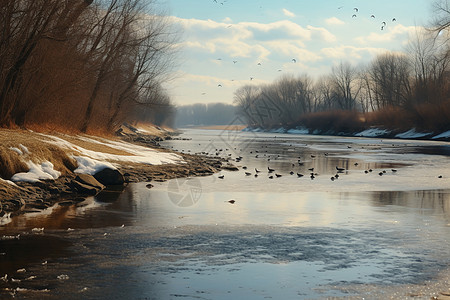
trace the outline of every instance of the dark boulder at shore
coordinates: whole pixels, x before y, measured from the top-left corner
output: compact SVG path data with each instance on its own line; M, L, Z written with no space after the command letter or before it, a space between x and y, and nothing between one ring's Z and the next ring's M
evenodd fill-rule
M115 169L106 168L94 174L94 177L97 181L106 186L119 185L124 185L125 181L123 174L119 171Z

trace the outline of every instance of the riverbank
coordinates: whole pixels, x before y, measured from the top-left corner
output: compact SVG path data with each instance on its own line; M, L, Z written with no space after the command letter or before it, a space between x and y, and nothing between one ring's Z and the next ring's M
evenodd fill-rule
M268 128L254 127L248 126L242 131L254 132L287 133L288 134L323 135L338 136L355 137L378 138L403 139L416 139L442 141L450 141L450 130L443 132L430 132L418 131L414 128L407 130L395 130L375 127L357 131L342 131L330 129L326 130L314 129L310 129L305 127L285 128L286 127Z
M82 135L70 135L58 133L39 133L27 130L9 129L0 129L0 220L22 213L33 212L51 207L57 203L61 205L68 205L83 201L87 196L123 189L128 183L139 182L164 181L171 178L210 175L224 168L230 168L224 159L178 153L160 147L158 142L177 134L170 130L148 125L140 127L135 127L126 124L117 131L116 136L105 137Z
M226 130L239 131L243 130L248 127L245 125L231 124L229 125L220 125L202 126L198 126L190 127L188 128L196 129L215 130Z

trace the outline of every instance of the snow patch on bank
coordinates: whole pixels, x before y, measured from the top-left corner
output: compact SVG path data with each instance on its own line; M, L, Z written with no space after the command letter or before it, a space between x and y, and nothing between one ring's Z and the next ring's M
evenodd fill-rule
M0 178L0 182L4 182L13 186L18 187L15 182L11 181L12 180L7 180Z
M76 137L81 140L129 153L128 155L122 155L106 153L85 149L59 137L45 134L40 134L51 140L44 140L44 141L61 147L73 151L78 154L71 156L77 161L78 167L74 172L93 175L106 168L117 169L116 165L109 161L132 163L137 163L153 165L186 163L181 156L173 153L163 152L151 148L120 141L116 141L105 139L98 140L86 137ZM26 163L30 171L14 174L11 178L11 183L21 181L33 183L43 180L56 180L62 173L54 169L54 165L48 161L37 163L30 161ZM10 149L20 155L29 154L28 148L20 144L19 147L11 147Z
M450 138L450 130L447 131L433 137L431 138L434 139L449 138Z
M20 149L16 147L10 147L9 149L15 152L19 155L29 154L29 152L28 148L21 144L19 144Z
M78 156L73 156L76 161L77 161L78 166L79 167L73 171L76 173L93 175L100 171L101 171L106 168L112 169L116 169L116 167L112 164L108 162L105 162L89 158L90 157Z
M117 169L116 168L113 163L108 162L111 161L147 164L152 165L171 164L175 164L186 163L181 156L177 154L159 151L155 149L121 141L115 141L102 138L101 140L91 138L82 136L78 136L77 139L101 146L105 146L114 149L129 153L129 155L125 155L113 154L90 150L84 148L76 145L61 138L50 135L43 135L52 139L51 143L55 143L59 146L79 153L79 155L73 155L79 165L75 172L80 173L93 174L105 168Z
M105 159L138 163L150 164L151 165L171 164L175 164L184 162L181 156L173 153L163 152L147 147L128 143L121 141L115 141L104 139L101 141L85 137L77 137L81 140L105 146L132 154L130 155L118 155L101 153L84 149L81 153L95 159Z
M387 135L391 132L385 129L373 128L369 128L371 129L367 129L356 134L355 135L355 136L362 137L375 137Z
M409 139L420 138L429 135L433 133L424 133L416 132L415 128L410 129L410 130L396 135L395 137L403 139Z
M41 180L54 180L58 178L61 174L61 172L54 170L54 166L51 162L47 161L42 162L41 164L37 164L30 161L27 164L29 168L29 172L23 172L15 174L10 178L14 182L22 181L25 182L33 183L37 182Z
M399 133L394 136L395 131L385 129L377 128L370 128L357 133L349 134L344 134L347 136L361 137L374 138L383 138L381 137L404 139L414 139L429 138L434 140L437 139L450 139L450 130L433 136L433 132L417 132L415 128L413 128L405 132ZM287 130L282 127L274 129L264 129L259 127L255 128L248 127L241 130L244 132L254 132L285 133L289 134L310 135L319 135L326 134L318 130L314 130L311 132L308 128L299 127L292 129ZM326 132L327 135L342 135L336 132Z
M293 129L290 129L286 131L286 133L291 134L301 134L305 135L309 134L309 130L305 128L297 128Z

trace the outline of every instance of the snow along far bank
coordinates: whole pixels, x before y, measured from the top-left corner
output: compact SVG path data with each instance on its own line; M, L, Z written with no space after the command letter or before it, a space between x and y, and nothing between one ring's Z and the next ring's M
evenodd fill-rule
M307 134L316 135L327 135L350 136L358 137L379 138L388 138L411 139L419 139L446 140L450 140L450 130L441 133L425 132L419 132L414 128L404 132L394 132L390 130L378 128L372 128L364 130L360 132L354 133L332 132L320 132L316 130L312 131L308 129L303 127L299 127L291 129L286 129L282 127L273 129L251 128L247 127L241 131L254 132L262 132L279 133L296 134L309 135Z

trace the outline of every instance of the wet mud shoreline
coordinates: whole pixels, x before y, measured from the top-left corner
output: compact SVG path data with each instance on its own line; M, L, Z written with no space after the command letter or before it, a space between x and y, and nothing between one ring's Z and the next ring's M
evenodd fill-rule
M222 158L215 158L199 155L184 154L162 148L158 143L165 139L172 139L173 133L156 136L143 133L132 132L125 133L122 131L119 133L121 140L138 145L152 148L162 152L167 152L179 155L183 158L184 163L155 165L140 163L121 163L117 169L124 179L123 184L107 186L98 193L119 192L123 190L128 183L149 182L149 188L152 181L165 181L169 179L193 176L206 176L211 175L223 169L232 170L238 169ZM13 185L5 181L0 181L0 218L11 217L24 213L37 212L50 207L58 203L61 205L72 205L83 201L89 196L93 195L92 190L88 190L80 189L77 180L77 174L72 172L53 180L41 180L35 183L23 182L17 182Z

